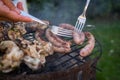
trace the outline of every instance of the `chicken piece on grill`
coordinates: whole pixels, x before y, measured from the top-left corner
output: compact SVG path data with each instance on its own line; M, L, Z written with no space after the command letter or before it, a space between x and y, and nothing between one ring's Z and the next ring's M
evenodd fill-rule
M37 69L41 68L41 62L39 58L37 58L26 55L24 58L24 61L27 66L33 70L37 70Z
M17 22L19 23L14 23L12 29L11 27L8 31L8 37L12 40L14 40L22 37L22 35L24 35L27 31L25 29L25 23L21 22Z
M20 49L13 41L2 41L0 44L0 53L1 51L0 55L1 53L0 58L0 71L7 73L8 72L12 71L14 69L16 69L14 68L19 66L24 55L23 51L21 50Z
M21 36L20 32L18 30L10 29L12 30L8 30L8 37L12 40L14 40L20 38Z
M21 34L22 35L28 32L26 31L25 27L25 24L27 23L21 22L16 22L18 23L14 23L13 27L14 25L14 29L18 30Z
M29 44L30 43L26 43L27 47L23 47L22 49L25 54L25 55L23 59L26 65L33 70L35 70L41 68L42 65L46 62L45 57L49 55L53 54L52 46L51 43L47 43L43 45L43 44L35 40L33 42ZM25 46L25 41L22 41L22 45L24 43Z

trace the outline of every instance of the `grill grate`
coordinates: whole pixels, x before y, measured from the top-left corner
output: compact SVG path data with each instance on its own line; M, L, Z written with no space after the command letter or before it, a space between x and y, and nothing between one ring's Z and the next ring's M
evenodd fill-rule
M42 67L41 69L34 71L33 71L27 67L24 63L21 64L19 68L9 73L6 73L11 75L26 74L37 74L51 72L58 71L62 71L73 68L73 67L80 66L80 65L85 63L85 62L98 56L98 59L101 55L102 51L100 43L96 40L95 48L94 49L91 55L85 58L81 59L80 60L79 52L82 47L84 47L84 45L80 46L74 44L71 46L72 50L71 52L66 54L54 53L54 55L49 55L51 56L46 57L46 62ZM27 34L23 37L26 39L32 41L34 40L34 33L30 33L28 34ZM71 40L71 38L67 38L67 40ZM93 68L97 69L96 67Z

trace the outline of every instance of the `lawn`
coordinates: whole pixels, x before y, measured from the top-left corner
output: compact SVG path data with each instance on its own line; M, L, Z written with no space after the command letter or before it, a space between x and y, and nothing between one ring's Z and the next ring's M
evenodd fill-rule
M97 21L88 20L88 23L86 24L94 24L96 26L95 29L92 30L92 32L97 38L100 42L102 44L103 54L98 64L98 67L102 69L102 72L97 71L97 80L120 80L120 57L119 59L120 55L120 22L118 21L103 21L95 20Z

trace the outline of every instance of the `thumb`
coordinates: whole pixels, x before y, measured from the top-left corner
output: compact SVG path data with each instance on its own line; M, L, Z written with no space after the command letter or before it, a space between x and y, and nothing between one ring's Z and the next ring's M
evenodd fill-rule
M17 4L17 8L21 10L25 10L23 8L23 6L22 2L18 2Z

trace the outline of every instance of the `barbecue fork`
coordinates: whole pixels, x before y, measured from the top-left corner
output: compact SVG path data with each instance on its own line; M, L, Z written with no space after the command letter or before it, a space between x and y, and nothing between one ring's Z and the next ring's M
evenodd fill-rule
M61 36L68 37L72 37L72 30L65 29L61 27L55 26L51 26L51 31L55 34Z
M75 31L77 32L81 32L82 31L86 21L86 11L90 2L90 0L87 0L85 7L82 14L79 16L76 22L75 27Z
M60 36L67 37L72 37L72 31L70 30L64 29L64 28L52 25L53 26L49 26L52 32L53 33ZM41 20L23 11L21 11L21 15L30 17L33 21L39 22L40 24L47 25L46 23L45 23Z

